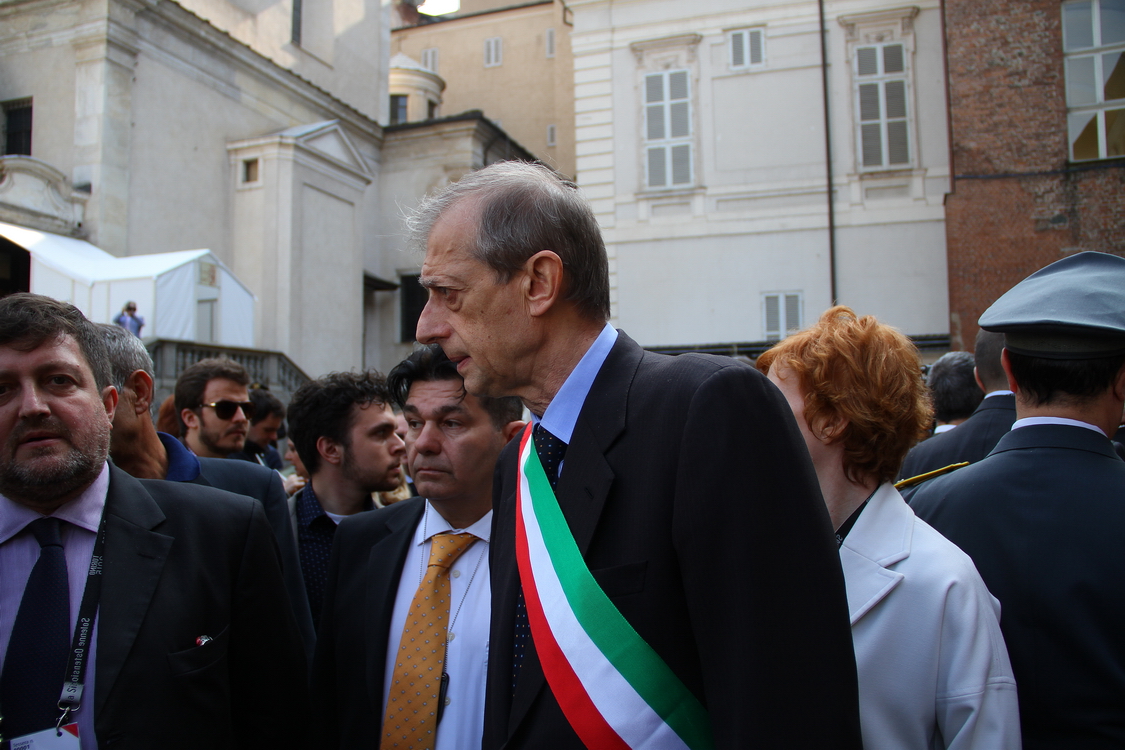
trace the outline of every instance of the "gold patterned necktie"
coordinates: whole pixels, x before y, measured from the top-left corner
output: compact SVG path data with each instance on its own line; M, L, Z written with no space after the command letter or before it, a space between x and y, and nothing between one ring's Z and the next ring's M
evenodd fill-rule
M453 562L478 539L469 533L447 533L433 535L427 571L412 600L404 626L387 702L381 750L432 750L435 746L441 684L444 662L450 604L449 569Z

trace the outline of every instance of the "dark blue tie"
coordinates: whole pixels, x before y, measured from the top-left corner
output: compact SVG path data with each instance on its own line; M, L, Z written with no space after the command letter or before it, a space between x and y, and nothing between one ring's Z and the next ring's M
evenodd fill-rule
M55 726L60 713L57 706L67 666L70 630L69 588L65 556L60 535L60 519L47 516L28 525L40 546L40 553L27 581L6 652L3 672L0 676L0 712L3 716L2 730L6 740Z
M542 427L541 423L533 427L533 441L542 466L553 490L557 490L560 466L565 456L567 444ZM512 690L514 694L526 648L527 641L530 635L530 629L522 586L517 601L514 635Z

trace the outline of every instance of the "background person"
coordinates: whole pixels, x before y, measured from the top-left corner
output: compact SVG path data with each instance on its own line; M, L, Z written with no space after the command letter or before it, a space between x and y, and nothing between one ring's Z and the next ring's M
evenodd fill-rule
M137 307L135 301L128 301L123 308L122 312L114 318L113 322L117 325L128 331L133 335L139 338L141 335L141 331L145 324L143 317L137 314Z
M278 439L286 413L285 405L263 385L253 385L248 392L249 399L253 404L255 415L250 419L246 438L240 451L230 454L228 458L258 463L271 469L279 471L285 466L275 444Z
M929 424L930 409L918 372L918 351L904 335L868 316L859 319L847 306L828 309L813 327L788 337L759 357L756 364L782 390L802 430L836 533L847 589L859 680L860 714L865 747L901 750L930 750L934 747L985 750L1020 750L1019 713L1015 683L999 625L1000 610L967 555L915 516L890 482L908 448Z
M1125 556L1122 552L1121 529L1125 527L1125 463L1116 455L1109 437L1118 426L1125 401L1125 259L1107 254L1087 252L1071 255L1032 274L999 298L979 319L981 328L1005 334L1002 363L1015 398L1018 419L984 460L921 484L910 500L915 512L969 554L1003 609L1001 624L1019 687L1023 741L1026 750L1090 750L1125 746L1125 587Z
M303 385L294 393L288 408L289 434L309 475L308 484L289 499L292 523L296 535L302 573L314 623L318 623L323 599L332 544L339 522L345 517L373 509L372 493L397 487L400 466L406 448L394 430L395 423L385 379L374 370L362 373L332 373Z
M946 353L932 364L927 375L926 382L933 405L933 415L935 423L933 434L937 435L951 430L968 419L981 401L983 394L978 387L974 376L975 362L973 354L969 352L957 351Z
M202 359L185 369L178 378L174 390L175 405L181 421L183 442L197 457L226 458L242 449L249 429L249 419L256 413L248 395L249 375L243 367L235 361L224 358Z

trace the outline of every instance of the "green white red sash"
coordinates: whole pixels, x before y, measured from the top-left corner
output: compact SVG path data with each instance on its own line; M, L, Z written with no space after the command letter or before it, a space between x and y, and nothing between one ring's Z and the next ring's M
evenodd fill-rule
M579 550L536 453L529 423L520 441L516 518L517 561L535 647L551 690L575 732L587 747L601 749L704 750L714 747L706 710L659 656L634 630L593 578Z

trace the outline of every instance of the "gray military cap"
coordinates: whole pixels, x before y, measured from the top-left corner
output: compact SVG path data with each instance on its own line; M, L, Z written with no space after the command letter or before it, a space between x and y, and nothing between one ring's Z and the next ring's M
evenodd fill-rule
M1009 290L981 315L978 325L985 330L1005 333L1005 347L1014 353L1056 359L1087 359L1125 354L1125 258L1098 252L1082 252L1060 260L1032 274Z

